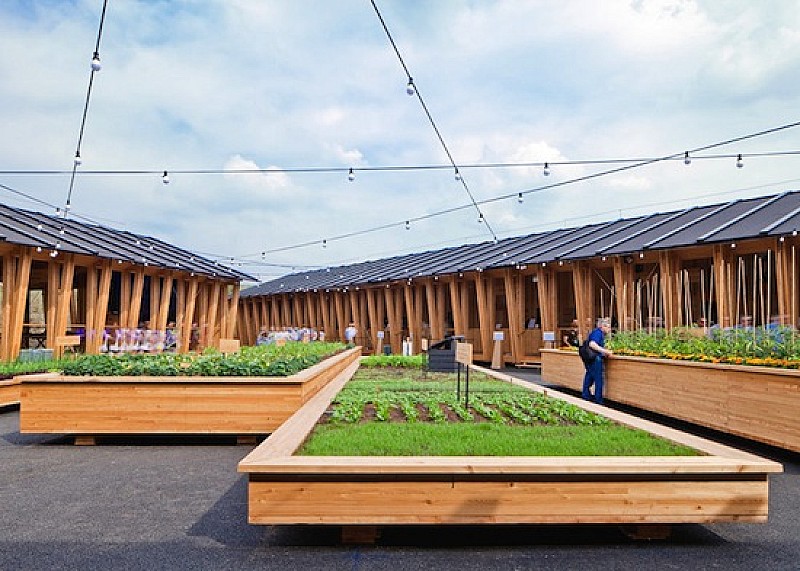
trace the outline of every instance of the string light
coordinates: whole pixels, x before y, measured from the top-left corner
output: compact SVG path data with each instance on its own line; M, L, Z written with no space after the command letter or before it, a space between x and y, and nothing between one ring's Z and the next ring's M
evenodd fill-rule
M543 175L545 176L549 176L550 174L550 170L549 163L547 162L545 162L543 170Z
M327 241L328 240L324 239L322 241L322 247L325 248L327 247Z
M462 177L458 168L456 168L454 177L456 181L462 181Z
M523 196L522 192L519 192L517 198L517 202L521 204L522 202L523 204Z
M80 151L76 151L73 161L75 166L81 166L82 162L82 159L80 155Z
M169 172L165 170L164 172L163 170L162 182L164 185L168 185L170 183L170 179L168 173Z
M91 67L92 71L96 72L101 71L102 67L100 59L99 54L96 50L93 55L93 57L91 61Z
M478 223L483 223L484 221L484 216L482 212L480 212L479 215L478 219Z
M409 80L406 88L406 92L409 96L413 96L416 92L415 87L413 81L413 79L409 77Z
M736 164L737 168L743 168L744 165L743 161L742 154L738 154Z
M691 159L688 151L686 151L684 157L684 164L688 166L689 165L691 164Z
M406 230L410 230L410 221L407 220L405 223L405 228Z

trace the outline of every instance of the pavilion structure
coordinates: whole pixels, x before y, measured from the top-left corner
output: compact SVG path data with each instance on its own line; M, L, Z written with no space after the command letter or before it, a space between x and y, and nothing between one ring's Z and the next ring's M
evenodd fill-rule
M261 328L310 327L325 331L326 339L343 339L348 322L354 322L359 332L358 342L368 350L379 351L386 345L399 354L403 341L411 341L414 351L420 351L425 339L436 341L448 335L460 335L473 345L476 360L491 361L497 339L501 337L503 361L515 364L536 363L541 346L559 345L566 330L574 327L583 338L599 317L610 317L618 330L699 325L726 327L740 326L798 325L798 256L800 217L800 191L791 192L652 214L419 253L288 275L243 291L239 300L239 338L250 345Z
M2 284L2 328L0 334L0 360L11 361L19 357L21 351L40 348L52 349L56 357L67 347L77 343L77 349L90 354L100 352L105 337L123 329L147 328L156 331L172 330L179 351L216 345L220 339L234 337L240 282L251 277L155 238L65 218L0 205L0 256Z

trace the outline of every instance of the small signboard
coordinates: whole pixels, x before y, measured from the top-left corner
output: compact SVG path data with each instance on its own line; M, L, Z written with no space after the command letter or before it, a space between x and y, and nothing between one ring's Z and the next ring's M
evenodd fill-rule
M504 332L502 331L494 331L493 334L493 340L496 341L503 341L504 339Z
M471 343L456 343L456 362L466 365L472 365L473 359L473 347Z
M377 334L377 338L380 339L384 339L384 331L378 331Z
M64 336L58 336L56 339L56 345L68 347L72 347L80 345L81 340L79 335L66 335Z
M553 342L555 341L555 332L553 331L543 331L542 337L543 341L548 342L546 341Z
M429 345L429 340L424 338L422 339L421 340L421 350L427 352Z
M220 339L219 346L220 352L224 354L235 353L239 352L240 348L240 341L237 339Z

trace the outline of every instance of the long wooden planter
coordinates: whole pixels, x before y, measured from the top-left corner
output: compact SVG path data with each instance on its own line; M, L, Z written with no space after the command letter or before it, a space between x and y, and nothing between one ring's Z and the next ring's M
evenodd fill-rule
M773 368L616 356L606 363L605 397L613 400L715 429L795 451L800 451L800 371ZM576 353L558 350L542 350L542 377L544 381L581 391L584 368Z
M293 455L341 387L357 369L353 365L310 401L239 464L239 471L248 474L248 519L251 524L341 524L346 525L421 524L566 523L702 523L726 521L765 522L768 510L768 474L782 471L782 465L715 443L539 387L532 388L605 415L617 421L691 446L707 454L694 457L314 457ZM531 388L529 384L480 368L485 373Z
M295 375L284 377L69 377L55 374L31 375L23 377L20 392L20 431L24 433L46 433L92 435L99 434L225 434L246 435L271 433L347 366L358 360L361 349L355 348L339 354Z
M18 378L0 380L0 408L13 405L19 404L20 398L20 382Z

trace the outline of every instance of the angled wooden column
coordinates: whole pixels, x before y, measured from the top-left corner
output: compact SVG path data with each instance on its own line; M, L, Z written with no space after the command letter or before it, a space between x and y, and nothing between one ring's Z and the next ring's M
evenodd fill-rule
M121 278L120 285L120 313L118 326L121 328L128 328L129 326L131 294L131 282L132 274L129 270L124 270L119 273Z
M218 347L219 335L220 331L219 326L220 321L219 316L220 282L214 279L210 287L208 309L208 314L206 318L207 327L208 331L207 336L207 346Z
M487 279L483 276L482 272L476 272L473 277L476 288L476 296L479 324L481 344L481 355L483 360L490 360L492 355L492 334L494 330L494 303L490 303L490 297L493 302L493 296L494 290L491 278Z
M793 276L792 267L793 267L792 252L793 245L788 241L784 239L776 239L773 243L773 248L775 252L775 276L777 296L777 312L783 321L782 325L797 325L797 315L795 315L797 303L793 298L793 292L797 292L797 284L792 282L797 276Z
M7 361L13 361L18 357L21 347L25 307L27 299L32 261L32 250L28 248L16 248L5 255L3 259L3 318L2 341L2 360Z
M344 331L347 326L347 322L345 320L345 315L343 294L337 290L333 295L335 311L336 327L336 333L338 341L344 341L345 339Z
M438 328L437 333L439 334L433 339L436 341L443 339L445 335L445 331L447 327L446 320L446 285L434 278L435 285L436 309L436 321Z
M54 325L56 339L60 336L65 336L67 327L73 286L75 262L74 264L74 255L66 254L60 272L60 277L58 287L56 313ZM60 358L63 352L63 348L56 343L53 354L55 358Z
M161 283L162 279L160 275L156 274L152 274L150 277L150 286L149 305L148 318L149 326L144 327L147 329L156 329L157 318L161 302L162 290Z
M316 295L311 292L307 292L305 295L306 310L308 317L309 323L309 327L316 330L320 327L317 320L316 301Z
M378 332L383 332L383 323L379 322L375 298L376 294L376 290L373 288L365 289L365 294L367 306L367 315L372 345L374 349L374 354L381 354L382 350L382 340L378 338Z
M280 322L279 327L283 329L290 327L292 325L293 319L290 300L288 292L281 295L281 318Z
M393 354L402 354L402 319L399 310L399 300L395 300L395 293L393 288L388 288L384 290L384 297L389 325L389 340Z
M98 277L98 268L92 265L87 268L87 295L86 354L98 354L106 325L112 273L112 260L103 260L100 264Z
M349 302L351 309L352 320L355 324L359 337L362 337L366 335L366 321L361 314L360 299L360 290L358 291L353 289L348 291ZM359 344L357 339L355 344Z
M578 330L580 339L585 339L594 326L593 295L593 281L590 274L591 268L584 262L573 262L572 272L574 296L576 309L576 318L579 326Z
M462 292L461 283L454 277L448 282L448 286L451 302L451 306L453 315L454 327L454 334L458 336L466 336L467 330L466 311L465 304L462 303Z
M424 284L426 301L428 313L431 340L440 340L443 336L442 332L444 328L443 317L443 310L439 312L439 299L437 295L437 288L432 279L427 279Z
M139 319L143 294L144 288L144 268L137 268L133 273L134 279L130 299L130 306L129 310L128 321L125 327L132 328L137 328L139 324Z
M208 346L208 326L207 319L209 307L209 302L210 284L206 282L199 284L196 306L197 320L199 331L198 351L201 351Z
M51 259L48 263L48 278L46 302L46 346L50 349L55 349L56 345L57 328L56 330L58 298L61 270L61 263Z
M303 314L303 306L301 298L299 293L295 292L292 297L291 301L293 310L292 327L303 327L305 322Z
M187 284L185 277L180 274L176 279L176 328L175 332L176 340L176 351L181 353L181 344L180 340L182 335L183 325L186 318L185 315L186 314Z
M403 294L405 302L405 308L406 320L408 325L409 335L412 340L412 349L413 353L418 353L420 346L421 324L420 312L417 307L415 291L416 287L406 282L403 286Z
M522 361L524 354L522 347L522 335L524 331L523 315L524 309L521 304L523 293L521 290L522 286L520 276L517 271L508 268L503 271L503 276L509 325L509 339L512 357L512 361L515 363Z
M269 298L266 296L259 296L260 318L258 324L259 325L258 329L259 331L263 327L269 330L270 326L270 311Z
M327 341L331 341L335 339L330 317L330 305L333 303L330 295L321 291L319 292L320 300L320 307L323 329Z
M667 330L683 325L680 321L680 302L678 289L678 261L669 250L659 252L659 268L663 307L664 307L664 326Z
M629 331L635 329L634 292L633 267L633 263L625 263L623 257L619 256L615 256L612 261L613 267L616 309L618 318L618 328L622 331Z
M240 284L235 282L225 287L222 294L225 301L225 311L223 314L223 327L222 338L230 339L236 337L236 313L240 296ZM253 309L255 311L256 307L254 302ZM230 287L230 293L227 292Z
M174 278L171 272L160 279L155 280L159 286L159 303L156 309L156 313L151 315L151 328L158 331L166 331L170 304L171 300L172 286ZM159 280L162 283L158 284Z
M199 290L199 283L200 279L196 277L191 277L188 283L188 287L185 296L185 304L179 304L179 308L182 307L179 311L178 320L178 325L180 333L178 343L178 352L183 353L188 353L190 349L196 304Z
M257 321L254 321L256 313L256 299L251 297L242 300L241 305L241 315L242 327L239 332L239 338L242 344L251 346L255 344L253 337L254 332L258 332L260 328Z
M539 302L541 319L542 321L541 325L543 332L556 332L557 320L557 299L556 276L552 269L545 267L538 267L534 274L537 279L537 287Z

